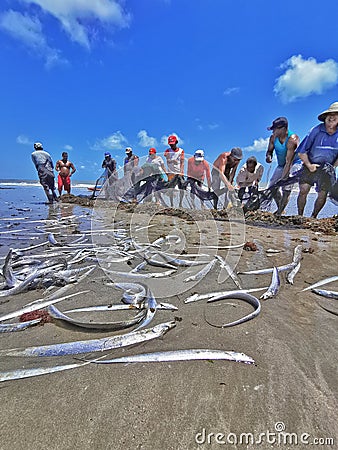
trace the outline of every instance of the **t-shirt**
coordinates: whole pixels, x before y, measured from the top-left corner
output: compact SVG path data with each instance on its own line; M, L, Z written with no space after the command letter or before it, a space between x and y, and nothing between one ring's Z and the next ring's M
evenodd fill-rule
M155 171L159 174L161 173L161 174L163 173L162 164L164 167L164 162L162 157L158 155L157 155L153 158L152 159L149 155L146 160L146 164L152 164L157 168L153 170Z
M184 158L184 150L181 148L177 147L175 151L170 148L165 150L164 155L166 157L168 169L169 173L174 174L180 174L181 172L180 167L182 158L183 160Z
M199 181L203 182L204 180L205 174L209 184L211 183L210 172L210 168L208 163L204 160L198 163L196 163L195 159L196 158L192 157L188 159L188 163L187 176L191 178L193 178Z
M43 166L48 170L52 172L54 167L53 164L51 157L49 153L43 150L37 150L33 152L32 151L31 157L36 169L39 169L39 166Z
M300 144L297 151L301 154L307 154L309 159L310 163L315 164L322 164L327 163L334 164L338 157L338 130L332 135L328 134L324 124L319 124L311 129L307 136L303 140Z
M130 157L125 157L124 162L124 167L125 171L132 171L135 165L135 160L139 158L137 156L132 154Z
M257 163L257 164L253 173L252 173L247 170L247 166L246 163L245 163L239 172L236 179L236 183L241 187L245 187L252 186L255 181L260 181L262 178L264 167L259 163Z

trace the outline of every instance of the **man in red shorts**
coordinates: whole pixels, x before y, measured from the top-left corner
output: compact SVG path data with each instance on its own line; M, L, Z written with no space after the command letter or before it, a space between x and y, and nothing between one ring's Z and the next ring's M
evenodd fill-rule
M67 193L70 194L71 188L71 182L70 178L76 171L74 164L68 160L68 155L67 151L62 153L62 158L56 162L55 171L59 172L58 177L58 189L60 197L61 195L63 187Z

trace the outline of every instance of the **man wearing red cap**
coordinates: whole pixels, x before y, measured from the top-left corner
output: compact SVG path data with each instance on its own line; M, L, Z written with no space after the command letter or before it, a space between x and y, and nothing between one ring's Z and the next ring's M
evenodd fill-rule
M168 171L168 188L175 188L177 185L180 191L179 207L182 207L182 203L184 192L184 149L177 147L178 141L176 135L169 135L168 140L169 148L165 150L164 155L167 161ZM173 206L173 194L171 191L170 196L170 202L172 208Z

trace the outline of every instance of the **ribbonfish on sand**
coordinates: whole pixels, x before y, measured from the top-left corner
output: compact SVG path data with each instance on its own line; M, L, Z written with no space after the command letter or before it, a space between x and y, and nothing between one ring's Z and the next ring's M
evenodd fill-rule
M227 360L249 364L254 364L255 362L251 357L239 352L207 349L189 349L185 350L167 351L141 354L121 357L108 360L92 360L88 362L99 364L130 363L164 362L186 361L197 360Z
M84 353L104 351L136 344L154 339L162 336L177 325L175 321L169 321L171 322L162 323L150 328L131 332L126 334L84 341L78 341L40 346L30 347L22 349L18 348L3 350L0 351L0 356L21 356L25 357L32 356L46 357L61 356Z
M39 319L35 319L24 322L5 324L0 324L0 333L23 331L29 327L36 325L41 322L42 318L37 318Z
M215 265L217 261L217 260L215 257L213 260L209 262L206 266L194 275L188 277L183 280L184 282L197 281L198 281L204 278L212 269Z
M262 287L260 288L242 289L238 290L222 291L215 292L204 294L198 294L196 293L190 296L185 300L184 299L184 303L189 303L202 300L207 299L214 297L228 295L240 293L250 293L257 292L259 291L268 289L268 287Z
M235 321L225 324L219 326L212 324L205 319L207 323L213 326L218 328L222 328L231 327L248 321L258 316L261 310L261 304L259 300L255 297L247 293L242 293L238 291L237 293L233 294L229 294L221 296L222 295L216 296L208 300L208 304L209 303L226 299L237 299L242 300L252 305L255 309L253 312Z
M267 291L261 295L260 299L266 300L275 296L276 296L279 290L280 284L280 280L278 270L275 266L273 269L272 280L270 286L269 286Z
M338 300L338 291L333 291L318 289L313 288L311 291L319 295L324 297Z
M82 321L71 318L66 315L53 305L50 305L47 310L50 316L55 319L60 320L69 324L83 328L92 329L106 330L115 331L124 329L132 326L137 324L146 316L146 312L142 310L132 319L128 320L111 322L104 322Z
M338 280L338 276L331 276L333 277L326 278L323 280L317 282L309 286L308 287L303 289L302 291L312 290L312 289Z

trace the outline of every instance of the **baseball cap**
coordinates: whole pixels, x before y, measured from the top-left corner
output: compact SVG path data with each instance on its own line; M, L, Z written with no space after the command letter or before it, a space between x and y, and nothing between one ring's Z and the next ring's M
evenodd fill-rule
M174 144L176 144L178 141L177 137L174 135L170 135L168 138L168 143L169 145Z
M200 149L198 150L196 150L194 154L195 161L200 161L204 160L204 151Z
M111 156L110 152L105 152L104 156Z
M236 148L232 148L231 153L231 155L235 158L239 160L241 160L243 157L242 149L238 147L234 147Z
M132 148L131 147L127 147L125 151L127 153L131 153L132 152Z
M41 142L35 142L34 144L34 148L37 149L43 149L43 146Z
M149 150L149 154L156 154L156 149L154 148L150 148Z
M286 117L278 117L273 121L271 126L266 128L269 130L273 130L277 128L288 127L288 121Z

